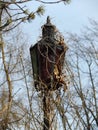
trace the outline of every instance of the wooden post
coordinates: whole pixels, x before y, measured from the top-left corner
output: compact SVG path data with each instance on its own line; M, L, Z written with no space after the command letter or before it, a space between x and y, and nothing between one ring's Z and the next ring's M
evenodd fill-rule
M53 111L51 101L51 92L50 91L46 91L44 92L43 101L43 105L44 119L43 117L44 123L43 130L52 130L52 123L53 113L52 109Z

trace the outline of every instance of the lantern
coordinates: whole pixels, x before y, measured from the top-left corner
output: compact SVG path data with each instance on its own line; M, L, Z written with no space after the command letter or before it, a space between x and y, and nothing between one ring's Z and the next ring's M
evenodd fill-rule
M62 72L64 61L66 50L68 49L62 37L58 32L55 26L51 24L49 16L48 15L46 24L42 26L42 39L35 44L35 45L30 47L31 63L32 61L33 74L35 89L36 87L37 91L46 90L55 90L62 86L63 84L62 76Z

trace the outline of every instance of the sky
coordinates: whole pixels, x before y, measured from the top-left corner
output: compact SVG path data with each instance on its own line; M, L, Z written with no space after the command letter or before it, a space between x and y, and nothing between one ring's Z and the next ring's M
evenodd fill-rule
M39 17L37 16L35 20L34 20L30 23L26 23L22 25L23 27L23 32L27 35L28 39L30 45L35 43L39 40L39 36L41 36L41 27L44 23L45 24L47 16L49 15L51 19L51 22L55 25L63 35L66 35L66 32L76 33L80 33L84 26L89 26L89 19L97 20L98 22L98 0L71 0L70 4L65 5L63 2L58 4L46 5L43 6L45 7L45 12L43 16ZM30 10L36 10L39 5L44 5L39 2L34 2L34 1L29 4L28 3L28 8L29 6ZM54 0L50 0L52 1Z

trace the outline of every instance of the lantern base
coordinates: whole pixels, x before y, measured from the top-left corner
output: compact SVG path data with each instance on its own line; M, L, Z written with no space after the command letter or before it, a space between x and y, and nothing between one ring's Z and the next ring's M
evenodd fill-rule
M34 84L36 90L39 91L47 91L45 90L49 91L47 90L52 91L58 90L58 89L63 87L64 84L59 82L47 83L47 84L43 82L35 81Z

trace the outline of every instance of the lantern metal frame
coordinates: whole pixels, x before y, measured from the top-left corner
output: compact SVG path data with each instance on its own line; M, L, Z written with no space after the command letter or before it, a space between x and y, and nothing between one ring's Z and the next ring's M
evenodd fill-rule
M45 25L42 26L42 39L35 44L35 45L30 47L30 52L32 65L33 71L34 85L37 90L37 91L46 90L56 90L64 84L66 84L62 79L62 73L64 62L65 54L68 48L65 43L63 38L62 37L60 33L59 34L56 28L52 23L51 25L50 19L51 18L47 17L47 21Z

